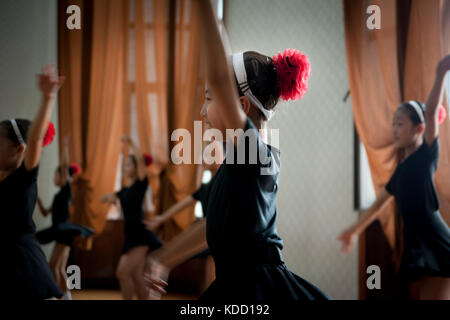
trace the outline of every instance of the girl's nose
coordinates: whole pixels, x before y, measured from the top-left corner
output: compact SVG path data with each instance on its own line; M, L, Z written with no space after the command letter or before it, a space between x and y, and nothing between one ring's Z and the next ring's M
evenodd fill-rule
M206 117L207 115L207 110L208 106L207 102L205 102L202 107L200 114L201 116Z

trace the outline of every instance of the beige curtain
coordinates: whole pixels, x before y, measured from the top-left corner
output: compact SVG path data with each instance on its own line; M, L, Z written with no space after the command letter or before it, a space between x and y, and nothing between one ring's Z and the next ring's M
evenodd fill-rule
M434 82L437 63L446 55L450 54L450 0L438 0L428 1L414 0L412 3L406 55L406 63L404 79L405 87L405 100L409 100L414 99L426 102ZM439 210L446 221L450 226L450 121L446 120L439 128L440 154L439 165L435 180L441 206ZM446 99L444 99L444 103L448 110Z

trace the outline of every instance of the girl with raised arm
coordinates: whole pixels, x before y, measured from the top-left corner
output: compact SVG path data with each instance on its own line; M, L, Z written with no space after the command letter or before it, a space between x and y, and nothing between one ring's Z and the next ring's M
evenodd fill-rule
M284 264L281 252L283 243L276 230L277 211L275 201L278 188L279 162L279 151L262 140L258 130L263 128L272 115L280 97L285 100L299 100L306 91L310 68L307 57L296 49L288 50L273 57L250 51L233 55L231 65L220 35L219 28L210 1L193 1L194 10L198 10L201 34L200 38L205 60L208 86L206 101L202 114L213 127L226 134L226 129L233 129L237 133L232 137L227 137L226 159L219 169L210 188L207 207L206 232L207 242L215 262L216 279L201 297L207 300L243 299L248 300L278 300L327 299L326 295L312 284L293 273ZM150 268L147 283L151 290L163 292L165 270L155 272ZM202 242L202 230L196 230L185 242L185 250ZM159 264L165 266L159 255ZM157 261L153 267L158 268Z
M445 74L450 68L450 56L446 56L438 65L434 85L428 98L426 105L418 101L409 101L402 104L398 107L394 115L393 127L394 145L399 155L399 162L397 167L386 186L378 195L375 201L370 208L362 212L358 221L337 238L343 242L343 251L348 252L352 249L362 231L375 220L389 202L395 199L395 203L401 215L403 223L403 254L399 274L410 283L411 291L418 286L420 299L450 299L450 230L439 213L439 202L434 181L434 176L438 166L439 150L438 132L439 126L445 119L445 108L440 104L443 94L443 85Z
M157 249L163 245L154 233L146 228L143 222L144 215L143 208L143 202L149 183L146 171L146 159L135 144L127 135L122 138L122 144L129 144L133 153L126 158L123 169L125 175L128 181L128 186L123 188L118 192L105 195L101 198L101 202L115 204L118 199L123 212L124 220L125 241L121 257L116 271L116 275L119 281L122 293L124 299L128 300L132 299L135 292L140 300L149 299L149 293L144 284L143 273L144 271L145 259L150 250Z
M32 219L37 197L37 185L38 169L42 148L51 143L54 133L54 128L50 121L57 93L64 81L64 77L58 77L53 66L47 66L42 74L38 75L39 87L42 94L42 102L34 121L19 119L7 120L0 122L0 204L3 219L7 254L4 260L10 272L5 272L6 282L5 292L12 298L31 299L39 299L60 298L63 294L56 283L45 257L34 234L36 228Z

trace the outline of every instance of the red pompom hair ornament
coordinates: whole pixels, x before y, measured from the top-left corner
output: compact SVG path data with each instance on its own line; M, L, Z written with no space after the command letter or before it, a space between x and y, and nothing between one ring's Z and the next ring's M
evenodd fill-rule
M80 166L76 163L72 163L71 165L70 163L70 168L72 172L72 176L76 176L80 174L81 172L82 171Z
M307 56L296 49L287 49L282 53L280 52L276 55L272 57L274 66L276 68L280 93L280 97L284 100L294 100L301 99L308 89L308 81L311 71L310 63Z
M49 122L46 133L43 140L43 147L45 147L49 145L53 142L56 131L54 126L52 122Z
M143 154L144 160L146 167L150 166L153 162L153 158L152 156L148 154L144 154L144 156Z
M438 123L440 125L444 122L447 115L447 111L445 107L442 104L439 106Z

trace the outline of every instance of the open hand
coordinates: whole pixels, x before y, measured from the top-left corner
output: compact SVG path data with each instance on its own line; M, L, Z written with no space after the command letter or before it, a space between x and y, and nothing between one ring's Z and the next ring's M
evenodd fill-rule
M38 74L38 85L40 89L44 96L48 96L51 97L55 96L58 91L64 82L66 77L57 76L54 65L47 65L44 69L42 74Z
M128 143L131 141L130 137L127 135L125 135L121 137L121 141L123 144Z
M349 253L353 248L358 238L358 234L351 228L342 232L337 239L341 241L342 241L343 246L341 250L341 251L345 253Z
M144 276L145 285L149 291L149 299L154 300L160 300L162 295L167 293L165 289L168 285L167 281L169 274L169 269L161 263L156 259L151 256L147 258Z
M440 61L438 65L438 72L440 72L444 74L448 71L450 70L450 55L448 55L441 60Z

